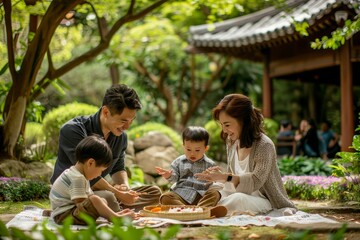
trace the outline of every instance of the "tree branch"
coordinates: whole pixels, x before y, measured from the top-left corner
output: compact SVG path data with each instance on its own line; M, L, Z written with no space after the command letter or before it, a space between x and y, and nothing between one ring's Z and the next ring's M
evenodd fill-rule
M127 15L132 15L133 14L133 10L136 2L136 0L131 0L130 6L128 10Z
M52 80L61 76L68 72L79 65L95 57L108 48L111 40L114 35L125 23L129 22L134 21L143 17L150 12L160 6L169 0L160 0L153 4L134 15L126 15L118 20L104 37L101 42L97 46L93 48L81 55L65 64L47 76L51 80ZM37 96L41 94L40 89L34 91L33 96ZM46 80L45 76L43 79ZM44 86L48 84L43 84Z
M5 15L6 36L7 40L8 58L8 64L10 73L14 82L14 84L17 79L16 75L17 75L15 67L14 45L14 43L12 37L13 34L11 16L12 10L11 1L4 1L3 3Z

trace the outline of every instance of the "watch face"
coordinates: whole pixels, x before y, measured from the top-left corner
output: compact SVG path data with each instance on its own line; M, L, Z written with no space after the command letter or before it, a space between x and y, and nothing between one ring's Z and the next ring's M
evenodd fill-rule
M228 175L227 180L228 182L232 180L232 175Z

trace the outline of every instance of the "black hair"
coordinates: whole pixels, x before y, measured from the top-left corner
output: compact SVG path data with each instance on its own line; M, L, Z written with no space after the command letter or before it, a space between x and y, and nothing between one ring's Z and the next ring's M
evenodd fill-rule
M139 98L135 90L131 88L124 84L116 84L107 89L104 97L103 100L102 106L107 106L112 114L120 114L123 112L124 108L128 108L134 110L138 110L142 108L142 106Z
M191 141L198 142L205 141L205 146L207 146L209 142L209 134L205 128L197 126L190 126L188 127L187 127L183 130L182 135L183 143L186 141Z
M285 129L286 128L290 125L291 125L291 122L288 120L282 120L280 121L281 127L282 125Z
M96 161L96 166L103 166L107 167L111 165L113 160L112 153L112 152L108 144L101 136L97 135L93 134L95 135L88 136L81 140L78 144L75 150L76 158L77 162L83 163L87 161L88 159L92 158Z

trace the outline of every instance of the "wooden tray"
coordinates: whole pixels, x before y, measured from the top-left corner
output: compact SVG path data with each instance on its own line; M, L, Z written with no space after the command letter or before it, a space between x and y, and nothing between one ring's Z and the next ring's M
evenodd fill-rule
M191 212L187 213L183 212L176 213L168 212L171 208L183 207L188 208L198 207L199 206L187 205L150 205L152 206L147 206L142 210L140 212L143 216L147 217L151 217L166 218L184 221L208 219L210 218L210 208L205 207L201 207L203 210L203 212ZM159 208L160 206L161 210L162 211L156 212L152 212L151 210L155 208Z

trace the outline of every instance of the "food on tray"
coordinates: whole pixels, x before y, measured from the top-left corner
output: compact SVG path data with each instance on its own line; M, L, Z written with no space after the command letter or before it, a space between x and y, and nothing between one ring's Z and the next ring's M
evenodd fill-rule
M203 208L199 207L173 207L168 210L169 213L196 213L203 212Z
M193 205L153 205L151 206L145 206L143 210L141 210L141 214L146 217L152 217L167 218L180 220L187 221L192 220L209 219L210 217L210 208L206 207L200 207Z
M151 209L151 212L160 212L162 210L161 207L155 207Z

